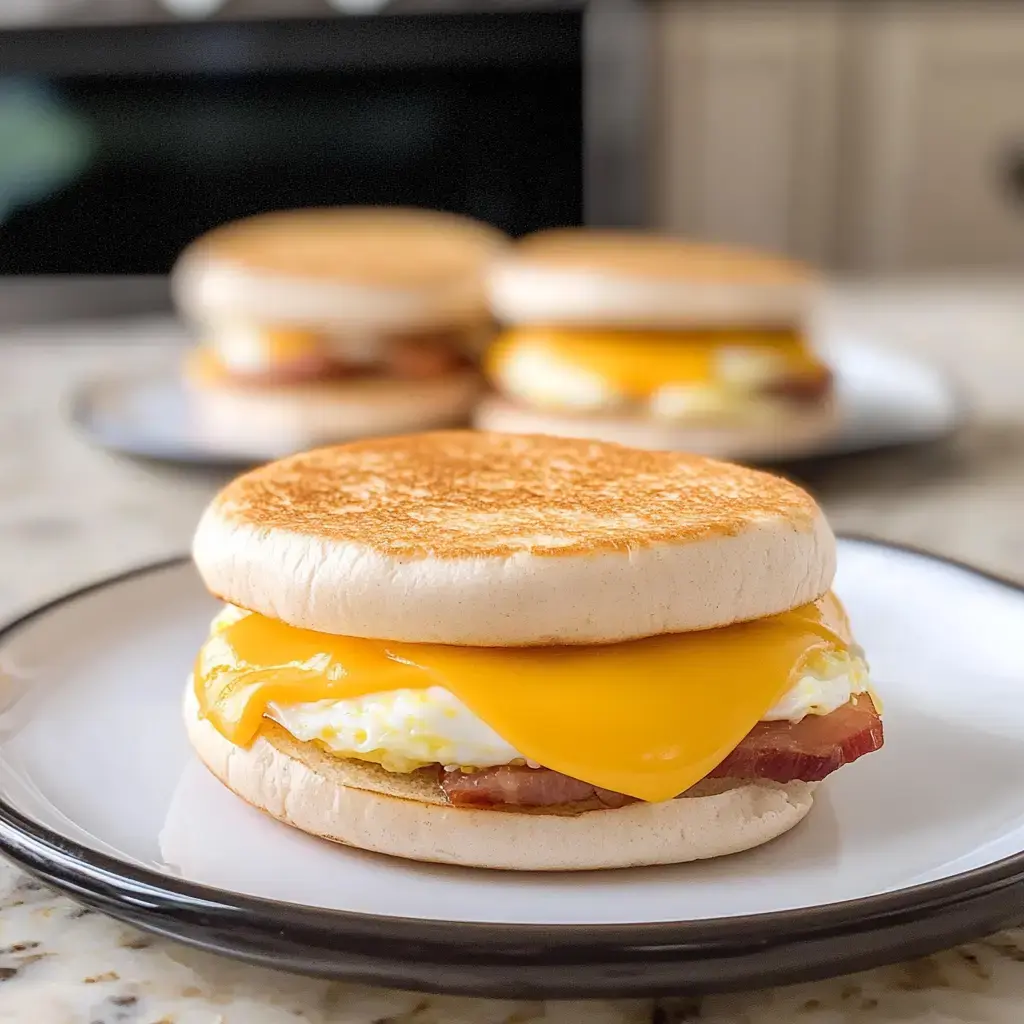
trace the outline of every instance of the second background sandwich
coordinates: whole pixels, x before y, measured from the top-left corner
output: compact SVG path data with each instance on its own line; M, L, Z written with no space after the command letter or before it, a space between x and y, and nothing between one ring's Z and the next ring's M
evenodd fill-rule
M495 392L478 408L476 424L483 429L597 438L653 449L688 450L721 457L771 461L811 454L837 427L831 371L814 350L810 335L819 286L810 268L773 256L649 235L567 229L530 235L497 259L488 282L492 311L506 328L487 356L485 368Z

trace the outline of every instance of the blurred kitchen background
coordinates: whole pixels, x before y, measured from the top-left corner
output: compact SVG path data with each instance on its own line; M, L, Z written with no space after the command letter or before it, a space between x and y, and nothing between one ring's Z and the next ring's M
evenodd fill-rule
M81 582L183 549L217 478L112 456L73 430L68 412L75 390L98 375L177 366L163 342L186 343L186 332L171 319L166 273L186 242L227 219L282 207L359 203L421 204L480 217L515 235L548 226L581 224L659 229L702 239L759 246L818 262L834 282L831 316L861 337L944 370L962 400L966 420L952 440L832 462L807 472L837 527L919 545L1024 579L1024 159L1024 3L1012 0L649 0L594 0L588 3L445 0L0 0L0 541L4 564L30 564L0 580L0 606L6 613Z
M225 220L269 209L337 203L406 203L471 214L517 235L539 228L580 223L665 229L699 238L757 245L811 260L846 276L1018 270L1024 263L1024 4L983 0L794 0L790 2L593 0L583 4L450 0L6 0L0 6L0 312L4 323L63 314L129 312L167 305L164 275L184 244ZM131 286L73 279L91 275L132 275ZM24 280L41 275L64 275L59 282Z

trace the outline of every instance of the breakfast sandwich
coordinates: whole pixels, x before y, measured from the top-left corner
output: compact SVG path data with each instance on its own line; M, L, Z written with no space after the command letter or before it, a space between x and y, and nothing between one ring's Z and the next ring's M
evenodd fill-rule
M769 255L649 235L569 229L529 235L495 262L487 285L492 309L505 328L486 358L485 370L496 393L480 406L475 423L483 429L600 438L645 448L687 450L720 457L769 460L809 454L837 427L831 373L808 341L818 284L809 268Z
M287 452L323 443L466 423L479 390L479 375L473 363L492 330L483 292L483 269L505 242L503 234L464 217L418 209L354 207L277 212L231 223L200 237L181 255L171 279L178 309L195 327L201 343L186 359L185 378L202 436L225 447Z
M745 851L790 830L809 811L817 783L882 744L882 726L864 658L832 587L835 540L816 502L797 486L768 474L700 457L570 439L452 431L353 443L292 456L234 479L212 502L197 528L193 556L206 586L225 605L213 622L185 691L185 717L192 744L211 772L242 799L299 829L351 846L416 860L518 870L579 870L681 862Z

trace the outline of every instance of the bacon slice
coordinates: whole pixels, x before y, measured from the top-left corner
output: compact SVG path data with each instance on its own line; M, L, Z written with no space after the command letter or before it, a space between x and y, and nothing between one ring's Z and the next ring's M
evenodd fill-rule
M285 361L271 362L259 369L243 370L220 369L220 375L240 385L274 386L349 377L387 375L410 380L438 377L466 365L466 361L449 341L431 338L396 339L382 352L380 358L372 364L352 363L326 353L313 353Z
M463 360L450 334L441 334L396 338L391 341L383 356L383 364L387 371L400 378L419 379L441 376L459 367Z
M526 766L507 765L468 773L457 770L445 771L440 782L453 805L460 806L521 806L536 807L586 803L602 807L620 807L634 801L634 798L595 786L545 768L532 769Z
M871 698L863 693L829 714L823 716L809 715L795 725L787 722L760 722L732 753L711 773L709 777L760 778L781 782L796 781L820 781L836 770L864 755L880 748L883 743L882 722Z
M869 695L860 695L826 716L807 715L800 723L761 722L709 776L713 778L766 779L782 783L793 781L820 781L839 768L883 746L883 731L880 717ZM635 802L633 798L586 783L545 768L509 765L467 773L457 770L443 772L440 785L454 806L483 807L509 806L534 807L569 805L612 808Z
M766 395L799 403L807 403L820 401L828 394L833 384L833 376L830 370L824 369L819 373L814 375L794 376L773 381L764 387L762 393Z
M269 362L263 368L248 370L234 370L224 369L224 375L238 385L267 386L283 386L350 375L358 370L333 360L326 355L310 353L301 357L285 361Z

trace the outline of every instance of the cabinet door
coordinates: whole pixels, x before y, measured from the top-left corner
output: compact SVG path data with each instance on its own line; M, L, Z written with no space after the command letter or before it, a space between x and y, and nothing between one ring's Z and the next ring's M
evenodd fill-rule
M843 227L844 248L850 265L875 271L1024 265L1024 4L975 1L969 4L875 3L854 18L852 77L844 152L850 153L849 196Z
M764 247L811 259L830 261L835 241L836 136L838 3L679 3L668 0L655 8L659 105L654 122L656 176L652 220L663 228L695 237Z

